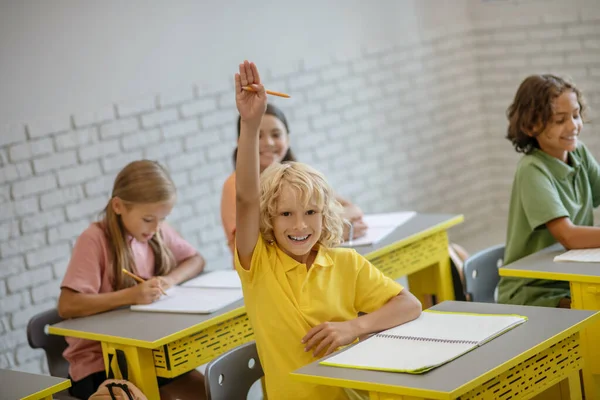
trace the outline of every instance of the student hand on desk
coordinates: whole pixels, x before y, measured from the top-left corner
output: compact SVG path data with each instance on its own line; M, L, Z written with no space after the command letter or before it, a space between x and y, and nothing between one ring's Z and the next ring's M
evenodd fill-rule
M357 219L359 220L351 221L352 225L353 235L352 239L356 239L361 237L365 235L367 231L368 227L362 219ZM350 234L350 228L348 224L344 224L343 233L343 240L348 242Z
M149 304L157 300L161 297L161 279L156 277L150 279L131 288L132 298L132 304Z
M313 356L316 356L326 350L324 356L328 355L335 351L338 347L350 344L356 340L358 336L352 320L343 322L326 322L312 328L305 336L302 340L302 343L305 343L305 351L309 351L314 347Z
M344 225L343 236L344 241L348 241L350 239L356 239L361 237L365 235L368 227L363 219L363 213L361 209L355 205L346 205L344 207L343 218L348 221L352 224L353 237L349 238L350 228L347 224Z

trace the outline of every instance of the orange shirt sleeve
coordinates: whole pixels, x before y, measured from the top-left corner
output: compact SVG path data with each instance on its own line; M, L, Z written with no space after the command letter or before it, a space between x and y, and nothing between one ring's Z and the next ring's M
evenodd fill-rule
M233 255L235 248L236 217L236 183L235 172L228 177L223 186L221 202L221 215L222 223L228 245Z

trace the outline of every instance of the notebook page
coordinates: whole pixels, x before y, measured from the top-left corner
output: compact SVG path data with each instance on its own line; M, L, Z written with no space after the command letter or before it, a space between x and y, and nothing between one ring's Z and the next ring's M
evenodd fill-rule
M403 224L416 215L416 212L410 211L406 212L383 213L379 214L367 214L362 218L369 227L388 227L392 226L395 227L399 226Z
M242 288L238 273L234 270L220 270L218 271L213 271L204 273L182 284L183 287L194 287L217 288Z
M446 340L463 341L470 341L481 343L486 341L502 332L511 328L516 325L525 321L525 317L514 316L492 315L464 314L429 312L425 310L417 319L383 332L379 335L389 335Z
M375 370L384 370L398 372L421 372L445 363L454 359L476 347L476 344L454 344L408 340L390 339L374 336L352 347L321 362L325 365Z
M350 242L343 242L340 246L348 247L349 246L362 246L374 244L378 242L393 232L397 228L394 226L389 227L369 227L365 235L357 239L355 239Z
M554 261L557 262L600 262L600 248L595 248L593 249L586 249L570 250L560 255L554 257Z
M339 246L361 246L375 244L390 234L399 226L405 223L417 214L411 211L409 212L402 212L378 214L370 214L363 217L364 222L367 224L368 228L365 235L363 237L355 239L350 242L344 242Z
M175 286L167 290L168 297L163 295L160 299L153 303L145 305L135 305L131 306L131 310L136 311L182 313L192 313L205 314L214 312L234 302L243 298L242 289L222 289L185 287Z

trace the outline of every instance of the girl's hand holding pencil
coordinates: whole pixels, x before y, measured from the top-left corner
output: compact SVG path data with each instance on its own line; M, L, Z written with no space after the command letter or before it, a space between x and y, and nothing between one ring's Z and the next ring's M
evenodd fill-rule
M139 284L131 288L133 296L133 304L149 304L159 299L161 296L166 294L161 287L161 280L159 277L155 277L148 280L145 280L130 272L124 269L123 268L123 273L135 279Z

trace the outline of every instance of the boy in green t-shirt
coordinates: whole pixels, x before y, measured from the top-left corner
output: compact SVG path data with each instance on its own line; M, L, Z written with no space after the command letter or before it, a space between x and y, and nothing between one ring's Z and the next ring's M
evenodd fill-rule
M532 75L522 82L507 113L509 124L507 137L513 144L517 152L525 153L519 162L513 183L508 221L507 238L504 263L508 264L558 242L568 249L600 247L600 228L593 227L593 208L600 204L600 167L583 143L578 141L583 125L582 116L585 110L585 103L581 93L573 84L553 75ZM498 286L498 302L503 303L570 308L569 282L503 277Z

